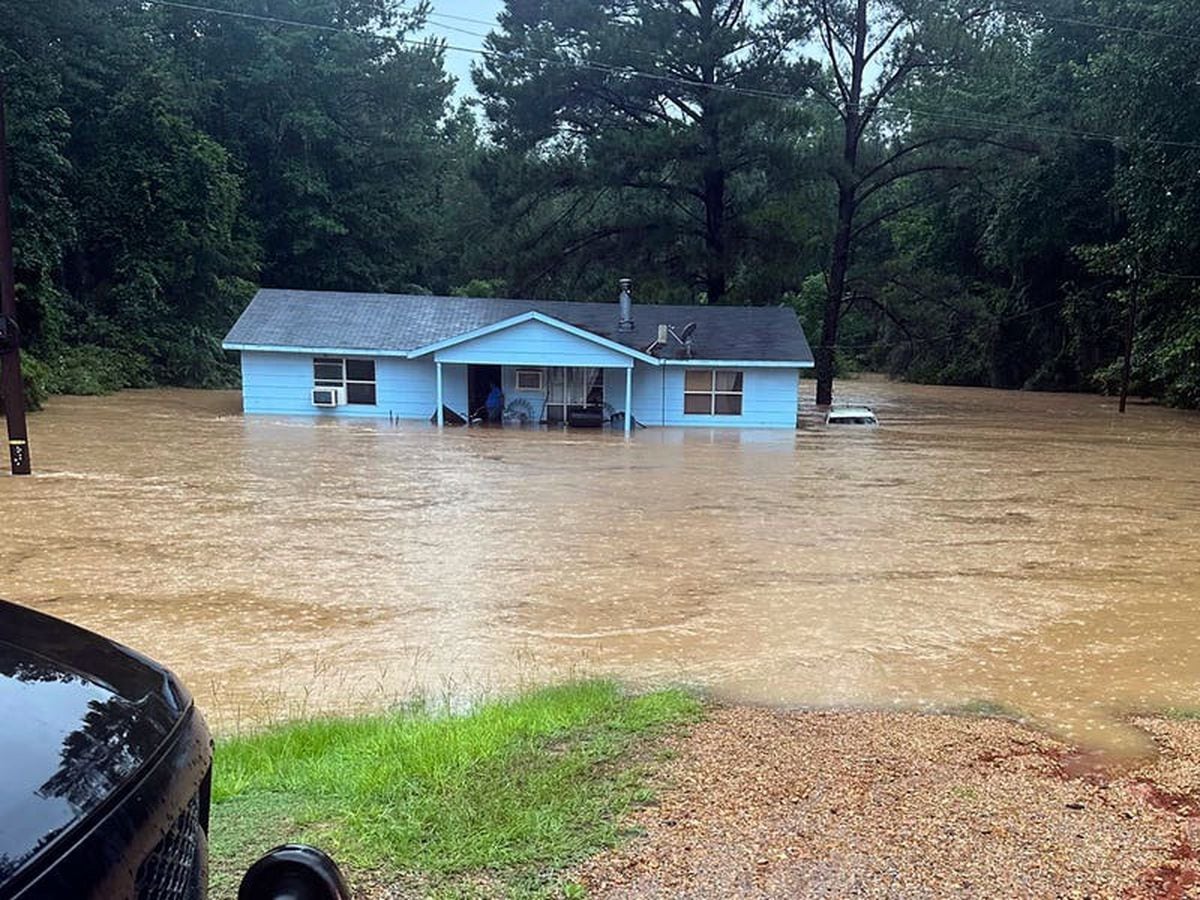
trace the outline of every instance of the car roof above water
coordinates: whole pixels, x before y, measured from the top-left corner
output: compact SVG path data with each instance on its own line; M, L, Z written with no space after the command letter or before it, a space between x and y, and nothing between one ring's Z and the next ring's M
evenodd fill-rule
M827 416L827 420L844 419L861 419L865 418L874 421L876 420L876 415L870 407L862 406L844 406L830 409Z

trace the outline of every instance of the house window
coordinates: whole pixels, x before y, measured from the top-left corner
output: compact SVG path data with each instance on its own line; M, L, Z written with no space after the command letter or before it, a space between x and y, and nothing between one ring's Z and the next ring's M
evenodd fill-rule
M715 369L689 369L685 371L684 396L684 414L703 415L741 415L743 398L743 371Z
M516 391L542 392L544 389L544 371L541 369L517 369L515 375Z
M362 405L376 405L376 380L375 361L371 359L337 358L314 358L313 365L314 387L335 387L344 388L347 404Z

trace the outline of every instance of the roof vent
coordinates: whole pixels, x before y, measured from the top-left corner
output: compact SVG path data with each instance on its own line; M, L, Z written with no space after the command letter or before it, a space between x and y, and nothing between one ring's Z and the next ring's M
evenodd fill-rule
M646 348L645 352L652 355L656 355L659 350L667 345L668 341L669 326L666 324L659 324L657 328L657 338Z
M630 332L634 330L634 323L632 315L632 298L630 293L631 279L623 278L618 281L620 286L619 305L619 316L618 331L623 332Z

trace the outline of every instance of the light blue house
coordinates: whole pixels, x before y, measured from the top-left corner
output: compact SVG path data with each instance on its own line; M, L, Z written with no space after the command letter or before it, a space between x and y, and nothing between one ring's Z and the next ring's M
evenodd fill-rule
M504 420L556 424L612 424L628 432L632 424L795 428L799 373L813 365L813 356L794 312L785 307L749 307L633 305L624 281L618 303L570 302L278 290L260 290L224 340L224 348L240 352L245 413L376 417L444 422L455 415L472 422L484 416L493 387L503 392Z

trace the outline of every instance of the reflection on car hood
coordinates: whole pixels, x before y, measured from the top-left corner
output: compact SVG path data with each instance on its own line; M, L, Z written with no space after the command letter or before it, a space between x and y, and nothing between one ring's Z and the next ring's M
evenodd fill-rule
M150 759L192 702L167 670L114 642L61 621L0 600L0 761L0 884L57 837L98 807Z

